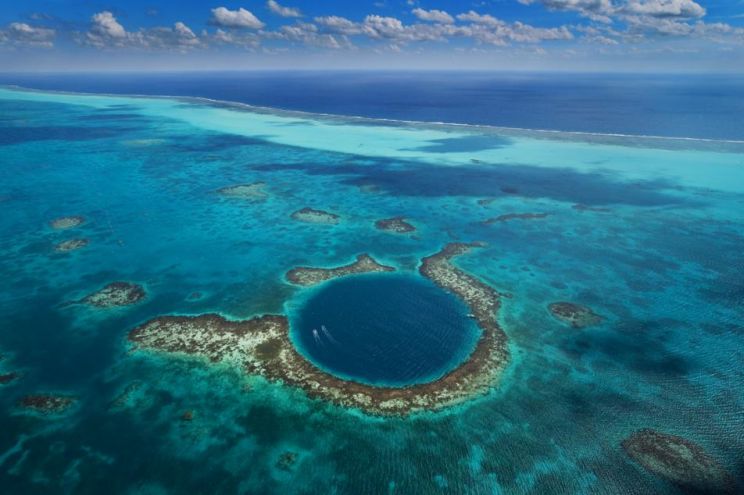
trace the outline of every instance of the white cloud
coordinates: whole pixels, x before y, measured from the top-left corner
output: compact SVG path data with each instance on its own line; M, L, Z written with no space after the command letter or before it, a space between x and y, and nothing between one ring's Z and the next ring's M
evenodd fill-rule
M627 4L619 10L622 12L633 15L641 15L659 17L698 18L704 16L706 13L705 9L693 0L629 0Z
M283 6L279 4L276 0L267 0L267 6L273 13L282 17L293 18L302 17L301 11L297 8Z
M454 23L454 19L451 15L444 11L440 10L425 10L420 8L416 8L411 11L417 18L423 21L439 23L446 24L450 24Z
M213 8L211 23L218 26L228 28L237 28L260 29L266 25L258 19L253 13L243 8L233 11L229 10L224 7Z
M128 38L128 34L122 25L120 24L112 13L108 11L103 11L93 15L91 19L91 25L90 29L86 34L86 40L88 44L99 47L103 47L112 45L121 46L125 44Z
M323 16L314 18L315 23L319 25L323 30L331 33L349 35L361 34L361 29L360 25L346 18L338 16Z
M344 34L335 34L321 33L316 25L309 23L303 23L299 22L294 25L283 26L277 31L265 34L268 39L278 39L302 44L308 46L332 49L351 48L354 46Z
M202 43L199 38L188 26L181 22L177 22L171 27L158 27L143 29L133 32L129 32L121 25L113 14L107 10L91 16L91 26L82 39L83 43L99 48L118 48L171 49L183 51L200 46Z
M583 16L599 22L603 22L607 23L611 22L611 16L616 9L611 0L518 0L521 4L528 5L538 3L543 5L550 10L566 10L575 11Z
M643 16L681 18L698 18L705 15L705 9L694 0L518 0L521 4L528 5L538 3L543 5L550 10L561 10L576 11L581 15L593 20L607 23L611 22L613 17L618 17L622 19L626 16Z
M504 22L490 15L486 14L482 15L472 10L468 12L457 15L457 19L466 22L470 22L476 24L480 24L490 26L500 26L504 24Z
M56 30L40 27L32 26L26 23L18 22L13 22L4 29L0 29L0 44L5 44L20 47L26 46L29 47L51 48L55 45L53 44L56 34Z

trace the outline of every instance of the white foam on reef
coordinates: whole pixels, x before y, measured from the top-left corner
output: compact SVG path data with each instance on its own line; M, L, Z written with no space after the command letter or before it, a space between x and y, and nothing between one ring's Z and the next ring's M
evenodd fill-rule
M541 130L524 130L460 124L426 123L337 116L278 110L198 98L98 95L32 91L14 88L0 88L0 99L47 101L105 108L114 105L134 105L137 113L175 119L205 130L255 137L279 144L372 157L413 160L440 166L497 166L501 164L570 169L577 172L609 174L629 181L668 180L672 185L732 192L744 192L744 141L718 141L706 139L583 133ZM471 151L436 150L448 141L480 136L487 146L493 138L493 146Z

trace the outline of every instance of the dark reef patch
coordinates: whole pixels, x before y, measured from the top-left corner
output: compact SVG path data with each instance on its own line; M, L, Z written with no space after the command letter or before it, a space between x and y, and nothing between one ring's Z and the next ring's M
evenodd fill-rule
M0 385L6 385L11 383L17 380L21 376L20 373L16 372L6 372L8 373L4 373L0 374Z
M590 308L575 303L567 302L556 302L548 305L549 311L555 318L575 328L583 328L600 324L604 318L594 313Z
M315 163L307 163L291 165L266 165L254 167L256 171L300 170L310 175L340 176L342 183L357 186L374 187L391 195L421 197L464 196L481 198L494 196L494 191L500 191L502 196L515 194L529 198L548 198L573 204L582 204L590 206L617 204L644 206L672 205L691 202L664 192L676 188L674 183L664 180L657 180L631 183L624 181L617 174L598 172L582 172L567 168L553 168L511 164L465 165L454 167L424 165L412 162L396 162L392 164L383 160L377 160L371 166L349 163L342 166L322 165Z
M20 144L31 142L56 140L65 141L83 141L110 138L120 137L122 133L136 131L136 128L126 127L117 127L113 126L109 127L101 126L90 127L80 126L30 126L26 127L0 127L0 146Z
M513 213L509 214L506 214L484 220L483 224L488 225L505 222L513 220L530 220L546 218L550 214L546 213Z
M512 144L512 139L500 136L478 135L464 135L462 136L430 140L428 144L415 148L408 149L404 151L420 151L436 153L476 152L503 148Z
M298 454L292 451L284 451L279 457L276 463L276 468L286 471L291 471L295 464L297 460Z
M377 220L375 223L375 227L380 230L396 233L408 233L416 231L416 227L410 223L403 217L393 217L393 218Z
M77 120L94 122L105 121L124 121L131 122L135 121L138 123L147 123L152 122L152 119L140 114L132 113L117 113L102 112L79 116Z
M609 208L593 207L582 204L574 204L573 206L572 204L572 209L579 211L598 212L602 212L606 213L611 211Z
M192 135L184 136L180 138L177 136L172 139L175 144L171 145L177 150L187 152L212 152L230 149L245 146L267 145L267 142L257 138L239 135L217 133L219 134L208 134L196 136Z
M731 494L736 493L735 482L732 477L716 460L706 453L702 447L681 437L663 433L650 429L643 429L633 434L622 442L622 446L626 453L636 462L648 471L669 481L681 488L687 493L704 494Z
M40 394L38 395L28 395L21 398L18 402L18 406L24 409L45 415L60 414L66 411L78 401L75 397L46 394Z
M89 243L89 239L72 239L63 241L55 245L54 250L60 252L68 252L80 249L86 247Z

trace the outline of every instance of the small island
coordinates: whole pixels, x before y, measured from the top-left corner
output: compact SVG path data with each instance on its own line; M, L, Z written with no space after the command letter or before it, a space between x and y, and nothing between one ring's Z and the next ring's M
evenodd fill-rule
M629 456L646 470L671 482L687 492L718 494L736 493L736 486L732 477L716 460L706 453L702 447L681 437L660 432L650 429L644 429L636 432L622 442L622 447Z
M325 281L344 276L355 274L377 272L390 272L395 271L394 267L383 265L374 260L369 254L362 254L357 257L356 261L350 264L333 268L298 267L291 270L286 274L286 279L293 284L304 286L311 286Z
M340 216L334 213L306 207L294 212L291 216L292 219L308 223L327 224L333 225L338 224L340 220Z
M97 291L88 295L78 302L100 308L122 307L135 304L146 297L146 293L143 287L137 284L117 281L109 284Z
M379 230L395 233L408 233L416 231L415 226L410 223L403 217L394 217L387 219L382 219L375 222L375 227Z
M590 308L571 302L555 302L548 305L548 309L553 316L560 321L578 329L600 324L603 320L603 317L594 313Z
M85 218L81 216L67 216L55 219L50 222L51 228L58 230L64 230L73 228L77 227L81 225L85 222Z
M486 393L495 386L509 359L506 335L497 323L497 315L500 304L500 294L483 282L454 266L450 260L481 244L449 244L441 251L422 260L420 274L463 300L470 310L482 333L471 355L461 364L437 380L402 388L375 386L342 379L318 368L299 353L289 338L289 321L285 315L265 315L246 320L231 320L216 314L193 316L162 316L144 323L131 331L128 338L134 350L195 356L213 363L226 363L242 369L249 374L258 374L272 381L302 389L309 397L321 399L346 407L357 408L373 415L406 415L416 411L433 410L457 404ZM310 277L305 286L328 278L317 279Z
M80 249L86 247L89 243L89 239L72 239L63 241L55 245L55 251L60 252L68 252Z

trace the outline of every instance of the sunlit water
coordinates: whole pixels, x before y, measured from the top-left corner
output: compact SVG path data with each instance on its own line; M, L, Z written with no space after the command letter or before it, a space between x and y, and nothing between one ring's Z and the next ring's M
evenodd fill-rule
M0 482L4 493L405 493L675 493L674 486L644 471L624 454L619 442L645 426L685 437L701 445L743 483L744 337L744 149L735 143L555 135L492 129L386 123L266 111L188 100L66 95L4 89L0 91L0 251L1 371L22 371L21 379L0 387ZM202 362L128 352L127 331L156 315L218 312L237 319L270 312L297 313L311 292L288 284L283 275L294 266L339 266L364 252L414 278L419 260L453 241L484 241L486 246L457 260L458 265L506 295L498 318L510 340L511 362L492 394L450 410L403 419L380 419L308 399L296 390ZM117 279L144 284L148 298L134 307L106 311L65 305ZM15 407L20 396L41 391L77 395L80 403L64 417L35 417ZM574 330L551 317L546 306L557 300L586 304L605 319L600 326ZM218 195L219 187L264 181L266 200L250 201ZM341 215L338 226L293 221L291 213L307 205ZM397 235L375 229L375 220L403 215L419 228L414 234ZM87 223L73 230L53 231L48 222L64 215L83 215ZM55 243L80 236L91 240L87 247L70 253L54 252ZM510 213L548 213L544 218L483 222ZM112 402L131 384L139 384L125 407L112 407ZM291 467L280 462L285 452L297 454ZM180 419L186 410L193 411L193 421Z

